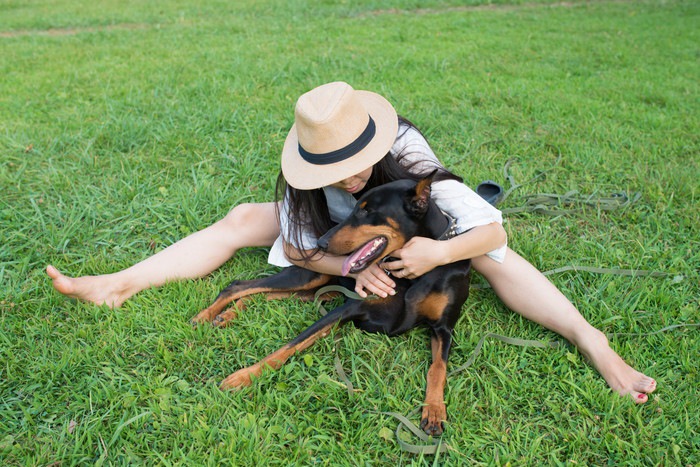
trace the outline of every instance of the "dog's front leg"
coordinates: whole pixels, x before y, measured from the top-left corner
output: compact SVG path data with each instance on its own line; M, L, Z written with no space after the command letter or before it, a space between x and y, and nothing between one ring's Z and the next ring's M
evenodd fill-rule
M329 334L330 330L338 323L343 324L348 320L351 315L347 312L355 308L347 303L333 310L313 324L288 344L264 358L259 362L249 367L237 371L223 380L220 386L221 390L227 390L236 389L251 385L253 377L257 377L261 375L265 369L279 369L293 355L304 350L313 344L316 340Z
M319 330L301 343L297 344L290 343L262 359L261 361L249 367L237 371L223 380L220 386L221 390L228 390L235 389L251 385L253 377L259 377L265 369L269 369L276 370L283 366L292 355L305 349L311 345L318 339L327 335L335 323L332 323Z
M422 412L421 427L427 434L435 436L441 435L444 429L443 422L447 420L446 407L444 401L444 392L446 380L446 376L447 358L451 342L451 333L446 330L435 330L431 340L432 356L433 360L427 375L427 381L425 405Z

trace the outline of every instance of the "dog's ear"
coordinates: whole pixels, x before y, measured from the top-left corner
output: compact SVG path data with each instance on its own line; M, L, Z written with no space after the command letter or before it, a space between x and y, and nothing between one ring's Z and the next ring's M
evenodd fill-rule
M437 168L427 176L419 181L418 182L415 188L415 192L412 197L409 204L409 209L413 215L419 216L425 214L427 211L429 203L431 191L431 184L438 170Z

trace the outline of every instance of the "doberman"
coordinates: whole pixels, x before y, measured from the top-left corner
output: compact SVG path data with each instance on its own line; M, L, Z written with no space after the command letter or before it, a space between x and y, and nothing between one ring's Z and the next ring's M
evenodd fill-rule
M330 332L331 328L351 321L359 329L395 336L421 325L431 329L432 363L427 375L426 399L422 414L421 426L427 434L441 435L446 414L444 395L447 362L453 330L469 292L470 260L463 260L439 267L413 280L396 278L396 295L364 300L349 299L313 324L292 341L254 365L231 374L221 384L221 389L233 389L251 384L251 377L258 377L267 367L278 369L294 354L305 349ZM351 215L320 238L318 244L322 250L335 255L349 255L343 265L343 275L360 272L372 264L391 258L390 254L401 247L414 236L442 239L453 230L452 220L441 211L429 197L434 173L418 181L401 180L388 183L370 190L359 199ZM295 295L303 299L312 299L314 292L322 286L349 279L322 274L293 266L283 269L280 273L260 279L233 282L219 294L214 303L193 318L193 323L208 321L217 326L225 326L245 306L244 302L252 295L261 293L272 299ZM225 307L233 301L234 305L224 312Z

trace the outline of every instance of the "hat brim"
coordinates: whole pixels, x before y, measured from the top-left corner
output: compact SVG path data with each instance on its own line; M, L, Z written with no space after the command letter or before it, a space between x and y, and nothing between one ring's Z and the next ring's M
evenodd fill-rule
M381 95L368 91L354 90L363 102L369 114L376 124L376 134L369 144L356 154L349 158L332 164L320 165L309 163L299 154L299 144L295 124L290 130L285 142L282 153L281 162L283 175L288 184L297 189L309 190L331 185L353 176L367 169L375 164L387 154L395 142L398 131L398 116L392 105Z

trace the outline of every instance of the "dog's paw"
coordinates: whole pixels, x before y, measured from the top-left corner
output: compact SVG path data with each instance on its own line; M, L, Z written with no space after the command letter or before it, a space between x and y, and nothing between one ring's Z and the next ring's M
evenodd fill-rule
M220 387L221 390L234 390L249 386L253 383L251 378L252 372L247 368L243 369L239 370L230 375L221 382Z
M237 317L237 313L230 309L216 316L212 322L212 325L216 327L226 327L233 320Z
M422 417L420 426L427 435L434 436L441 436L444 430L444 422L447 417L445 404L426 405L423 409Z
M194 327L201 323L207 322L211 322L215 319L216 315L215 311L209 308L206 308L190 319L190 324Z

